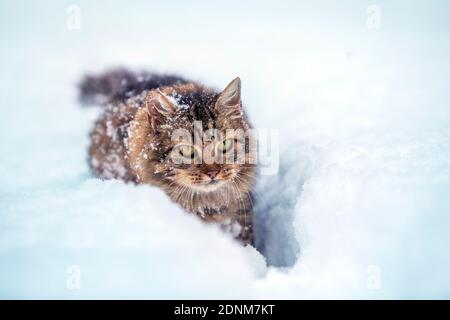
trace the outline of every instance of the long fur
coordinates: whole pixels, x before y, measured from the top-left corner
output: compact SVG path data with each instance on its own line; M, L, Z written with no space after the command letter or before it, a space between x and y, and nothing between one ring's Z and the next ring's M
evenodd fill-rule
M79 100L82 105L100 105L117 100L124 100L133 96L139 95L142 91L154 89L165 86L187 83L188 81L176 75L151 73L143 71L135 73L123 68L118 68L96 75L86 75L79 84Z
M165 191L170 198L186 210L199 216L202 220L216 222L231 232L244 243L251 244L253 239L252 189L256 173L256 165L246 164L200 164L174 165L169 158L169 152L175 147L170 135L174 129L185 129L193 134L192 121L201 121L203 129L214 128L224 131L228 129L236 129L249 130L250 126L240 103L240 79L235 90L228 89L233 95L239 89L239 104L234 100L231 106L226 105L231 93L220 92L196 83L187 81L179 77L146 73L147 77L137 75L122 69L107 72L98 76L87 76L80 85L80 98L85 103L101 103L105 105L104 111L95 124L91 134L91 144L89 150L89 163L94 175L104 179L121 179L128 182L158 186ZM219 173L217 187L211 185L207 173L216 169Z

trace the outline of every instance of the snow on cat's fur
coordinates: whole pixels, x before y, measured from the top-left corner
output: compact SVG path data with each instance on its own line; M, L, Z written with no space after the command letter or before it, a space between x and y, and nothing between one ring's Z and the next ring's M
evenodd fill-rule
M234 233L236 237L246 244L253 244L253 219L251 194L256 172L256 165L249 161L251 157L247 139L238 135L238 131L249 132L250 126L243 109L241 99L241 83L239 77L232 81L221 93L210 88L172 76L164 76L152 74L136 75L124 70L115 70L95 77L87 76L80 85L81 93L80 100L86 102L95 102L100 95L107 102L103 113L97 121L91 134L91 144L89 150L91 170L99 177L106 179L114 178L141 184L147 184L159 187L166 192L171 199L189 212L196 214L204 221L220 223L222 227ZM212 130L214 137L201 136L202 145L194 145L196 122L200 124L202 133ZM184 130L189 141L180 142L174 139L174 133ZM207 148L213 149L213 162L206 161ZM234 159L230 162L220 161L219 156L229 155ZM176 162L173 154L186 161ZM233 136L229 131L234 129Z

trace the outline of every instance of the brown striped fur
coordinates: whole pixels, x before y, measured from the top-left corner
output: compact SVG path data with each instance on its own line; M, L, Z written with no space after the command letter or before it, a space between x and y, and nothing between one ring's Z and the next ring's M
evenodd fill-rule
M187 164L175 165L168 155L174 147L171 137L172 130L182 128L192 132L193 121L201 121L203 129L215 128L222 132L228 129L250 129L250 125L243 111L240 95L240 82L239 77L231 82L224 91L219 92L207 87L175 77L170 81L161 76L157 79L160 83L171 84L156 87L151 75L148 82L153 84L129 91L117 90L111 83L120 83L120 72L112 73L118 78L111 81L111 72L97 78L93 77L88 79L101 87L102 82L108 83L108 89L102 92L107 102L104 111L95 124L91 136L91 144L89 150L89 164L95 175L105 179L121 179L128 182L157 186L164 190L169 197L189 212L197 215L203 220L209 222L217 222L245 244L251 244L253 240L252 227L253 223L252 202L252 189L255 178L256 166L249 164ZM85 83L82 87L82 101L94 101L96 90ZM83 96L83 87L85 93L91 94L91 98ZM213 178L209 176L210 172L218 174ZM133 74L127 73L128 82Z

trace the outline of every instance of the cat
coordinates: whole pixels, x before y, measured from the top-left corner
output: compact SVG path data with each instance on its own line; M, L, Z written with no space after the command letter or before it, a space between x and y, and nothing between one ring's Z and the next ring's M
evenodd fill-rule
M195 82L186 80L178 76L149 73L134 73L121 68L95 76L85 76L80 85L80 101L85 105L104 105L104 111L96 122L90 135L89 164L92 171L97 177L104 179L120 179L138 184L147 184L159 187L174 201L188 212L195 214L204 221L217 223L245 245L253 245L253 232L252 191L256 177L256 164L252 161L235 161L231 162L199 160L207 145L215 157L224 154L232 154L233 161L238 159L237 150L244 150L243 158L253 160L249 146L249 136L243 139L236 132L248 132L251 127L241 103L241 82L239 78L234 79L220 92ZM200 138L201 146L194 144L191 139L183 143L173 138L174 131L187 132L188 138L195 138L195 122L200 130L214 134ZM230 129L236 130L230 139L226 132Z

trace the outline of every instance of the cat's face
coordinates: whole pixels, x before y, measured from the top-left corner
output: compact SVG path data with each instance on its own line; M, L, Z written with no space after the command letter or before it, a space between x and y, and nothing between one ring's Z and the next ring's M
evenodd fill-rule
M240 96L240 81L238 77L230 83L220 95L202 88L193 88L180 94L175 91L170 94L162 94L151 101L148 106L149 119L154 130L152 150L157 162L152 169L159 179L169 188L182 192L187 190L198 193L223 192L231 191L238 193L249 191L253 182L255 174L255 168L253 153L254 138L249 130L250 127L243 113Z
M199 192L208 192L217 190L223 187L235 187L239 190L246 189L247 185L251 183L252 175L252 164L244 163L249 157L249 139L233 130L223 131L216 129L211 137L204 137L200 143L187 143L183 141L178 143L174 143L169 157L164 162L168 162L169 170L173 175L171 180L180 186L188 187Z

